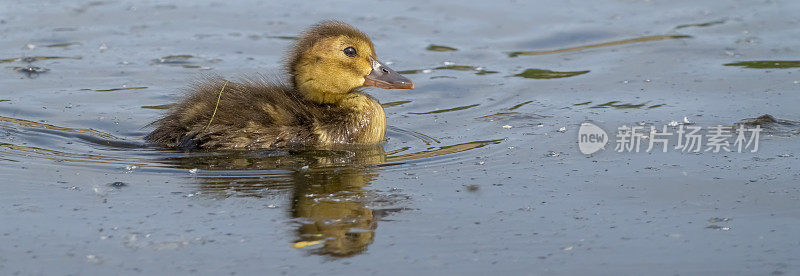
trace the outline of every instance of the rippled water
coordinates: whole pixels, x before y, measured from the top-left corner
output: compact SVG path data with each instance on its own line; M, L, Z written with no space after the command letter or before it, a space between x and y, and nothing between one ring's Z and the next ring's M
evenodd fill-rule
M800 5L791 1L695 1L461 2L353 2L277 3L246 1L233 3L186 1L172 3L141 1L39 2L6 0L0 7L0 151L0 245L0 273L9 274L179 273L296 274L328 273L401 274L441 272L450 274L521 273L546 274L608 273L707 274L797 274L800 222L798 181L800 61ZM415 81L415 91L366 90L383 103L388 119L387 142L381 146L323 151L183 152L147 146L141 139L151 130L145 126L176 102L189 83L207 76L239 77L257 74L278 75L283 54L302 29L323 19L340 19L371 35L380 58ZM662 126L678 121L703 126L764 123L765 130L758 153L614 152L613 145L590 157L577 152L577 129L587 119L612 132L621 125ZM744 120L771 114L775 122Z

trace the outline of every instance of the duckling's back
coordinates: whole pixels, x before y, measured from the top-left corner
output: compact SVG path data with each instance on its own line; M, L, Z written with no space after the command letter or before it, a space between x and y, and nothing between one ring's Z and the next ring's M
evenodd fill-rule
M248 80L238 83L228 82L221 79L212 79L193 86L189 94L179 103L171 109L165 117L151 124L157 128L144 139L166 147L175 147L186 150L199 149L250 149L315 145L317 139L312 128L321 120L330 121L336 118L325 118L337 112L324 112L325 107L303 100L301 96L288 85L271 83L265 80Z

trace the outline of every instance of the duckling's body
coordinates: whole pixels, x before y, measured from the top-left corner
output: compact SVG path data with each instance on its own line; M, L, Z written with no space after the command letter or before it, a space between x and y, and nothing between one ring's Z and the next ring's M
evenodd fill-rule
M376 144L383 140L386 127L385 112L378 102L358 89L363 86L375 86L385 88L413 88L412 82L377 61L371 41L362 33L343 23L328 21L315 26L305 33L296 44L287 63L287 70L291 77L291 84L252 79L234 83L219 79L210 80L192 87L189 95L171 109L165 117L153 123L157 128L144 139L150 142L165 146L186 149L255 149L293 147L324 147L340 144Z

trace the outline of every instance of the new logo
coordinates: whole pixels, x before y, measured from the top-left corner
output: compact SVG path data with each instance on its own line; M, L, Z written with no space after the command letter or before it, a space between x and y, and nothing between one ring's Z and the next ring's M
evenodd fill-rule
M601 128L594 124L590 122L583 122L578 131L578 143L580 152L584 154L592 154L604 148L607 143L609 139L608 134Z

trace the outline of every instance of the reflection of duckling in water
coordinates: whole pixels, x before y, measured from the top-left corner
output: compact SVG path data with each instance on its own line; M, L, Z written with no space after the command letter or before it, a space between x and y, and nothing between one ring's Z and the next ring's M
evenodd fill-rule
M293 198L292 217L303 218L297 230L298 238L295 244L322 244L311 252L313 253L341 257L353 256L362 252L374 241L375 232L380 215L366 206L370 200L369 192L362 189L378 176L374 173L355 167L341 167L333 173L330 168L312 168L304 172L297 172L295 176L295 187Z
M308 253L339 257L348 257L363 253L374 240L379 221L385 216L401 209L389 208L399 203L402 197L365 188L379 176L375 165L385 162L385 152L381 145L364 147L355 147L345 150L300 151L284 155L264 155L259 153L238 151L215 154L213 159L204 154L191 154L181 155L168 161L182 168L199 168L203 170L252 170L291 171L278 177L266 177L262 175L226 176L205 176L201 174L196 178L200 188L199 194L218 198L233 196L258 197L289 193L287 207L291 209L292 224L297 226L293 242L295 248L301 248Z
M378 144L384 139L386 124L384 110L377 101L357 89L363 86L373 86L389 89L413 89L413 82L380 63L377 59L373 44L366 35L344 23L333 21L325 21L306 31L294 46L287 61L291 84L269 83L262 80L252 80L241 83L228 83L222 79L195 85L190 95L171 109L165 117L152 123L157 128L145 137L146 141L165 146L186 149L251 149L302 146L321 147L339 144Z

